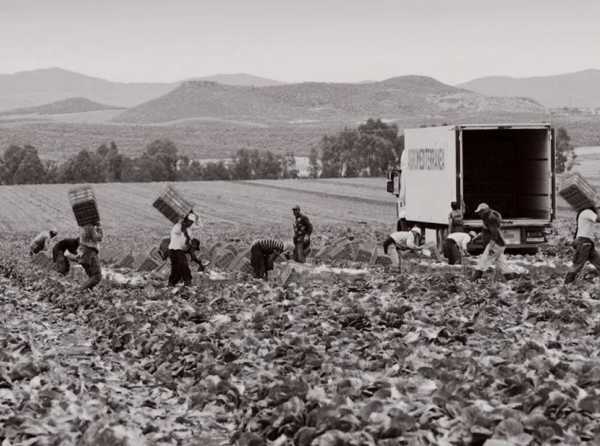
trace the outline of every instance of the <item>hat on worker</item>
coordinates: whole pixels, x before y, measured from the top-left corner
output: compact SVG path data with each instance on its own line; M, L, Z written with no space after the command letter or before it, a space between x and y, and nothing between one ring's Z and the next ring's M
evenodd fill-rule
M421 232L420 228L416 227L418 226L414 226L409 230L412 232L414 232L420 234Z
M293 210L300 210L300 206L296 204L292 209Z
M475 211L476 214L482 211L489 209L489 205L485 203L480 203L477 207Z
M53 228L49 230L50 237L54 237L58 234L57 230Z
M195 214L191 213L187 215L186 218L188 220L193 224L197 222L197 216Z
M476 237L476 235L477 235L475 231L471 231L467 234L472 238Z

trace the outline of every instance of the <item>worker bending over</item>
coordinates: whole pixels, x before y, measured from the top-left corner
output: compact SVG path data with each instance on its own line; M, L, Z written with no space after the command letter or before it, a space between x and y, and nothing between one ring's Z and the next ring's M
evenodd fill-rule
M447 258L450 265L461 264L463 255L468 254L468 246L472 239L477 235L472 231L468 233L458 232L450 233L444 241L442 248L442 254Z
M261 240L254 241L250 248L251 264L255 278L267 280L268 278L268 271L273 270L274 262L276 258L284 253L288 258L290 252L295 249L294 247L285 245L282 241L273 239L259 239Z
M388 255L388 248L393 244L390 256L392 260L392 265L400 271L401 265L401 259L398 250L405 250L416 251L421 250L420 244L421 238L421 230L416 226L407 231L398 231L389 235L383 243L383 249L385 254Z
M53 229L41 232L31 241L30 246L30 256L46 250L49 244L49 241L57 235L57 231Z
M70 270L70 260L77 260L78 251L80 243L79 242L79 238L67 238L61 240L55 244L52 250L52 256L56 271L63 276L68 274Z

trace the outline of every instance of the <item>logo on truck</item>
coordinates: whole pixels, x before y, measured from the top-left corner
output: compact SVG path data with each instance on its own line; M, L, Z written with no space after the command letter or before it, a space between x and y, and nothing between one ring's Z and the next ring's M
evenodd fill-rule
M418 149L408 149L408 166L410 170L443 170L445 167L445 154L444 149L426 148L422 148Z

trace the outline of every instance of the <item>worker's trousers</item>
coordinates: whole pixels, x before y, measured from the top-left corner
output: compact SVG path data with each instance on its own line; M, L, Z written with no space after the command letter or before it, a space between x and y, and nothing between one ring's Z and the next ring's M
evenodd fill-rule
M594 243L590 238L579 237L574 241L573 245L575 252L573 260L573 264L566 276L565 283L573 282L581 271L587 261L591 262L598 271L600 271L600 252L595 248Z
M310 238L306 242L303 236L298 239L294 239L294 261L301 263L305 263L307 254L310 252Z
M462 264L462 256L461 251L456 241L450 238L444 239L442 250L443 255L447 258L450 265L458 264Z
M83 289L92 289L100 282L102 277L101 268L98 255L98 250L85 246L81 246L82 255L80 263L89 278L82 286Z
M192 279L191 272L189 266L188 258L184 250L169 250L169 254L171 265L171 270L169 278L169 286L176 286L182 279L185 286L191 285Z
M510 268L507 262L504 254L505 246L501 246L492 241L490 241L487 245L484 251L480 257L476 266L475 269L479 271L485 271L490 268L494 267L499 270L503 274L507 274L511 272Z

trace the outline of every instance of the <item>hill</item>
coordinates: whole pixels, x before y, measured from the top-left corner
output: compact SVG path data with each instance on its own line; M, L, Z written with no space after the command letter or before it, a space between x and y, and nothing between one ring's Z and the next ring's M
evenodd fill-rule
M230 74L220 74L190 79L187 80L216 82L221 84L228 85L249 86L262 87L267 86L282 85L286 83L268 78L265 78L245 73L234 73Z
M263 87L231 86L205 81L188 81L163 96L128 110L114 118L114 122L139 123L161 123L189 119L214 119L262 122L283 122L294 123L332 121L339 122L351 122L375 116L387 119L395 119L420 117L424 119L445 118L467 113L543 113L543 107L531 100L523 98L506 98L490 97L444 84L432 78L421 76L402 76L379 82L354 84L344 83L320 83L312 82Z
M47 68L35 70L18 72L13 74L0 74L0 110L7 110L18 108L31 107L75 97L84 97L96 102L116 105L120 107L131 107L161 96L178 86L182 82L166 83L136 83L114 82L59 68ZM220 74L198 79L217 82L225 84L255 86L277 85L282 83L277 81L242 73L236 74Z
M583 71L558 75L522 78L516 78L505 76L483 77L458 85L459 87L483 94L497 96L529 97L548 107L600 107L600 70L592 69Z
M82 97L78 97L74 98L70 98L38 106L32 107L19 108L0 112L0 116L37 114L44 115L82 113L94 111L119 109L124 107L119 107L98 103Z

